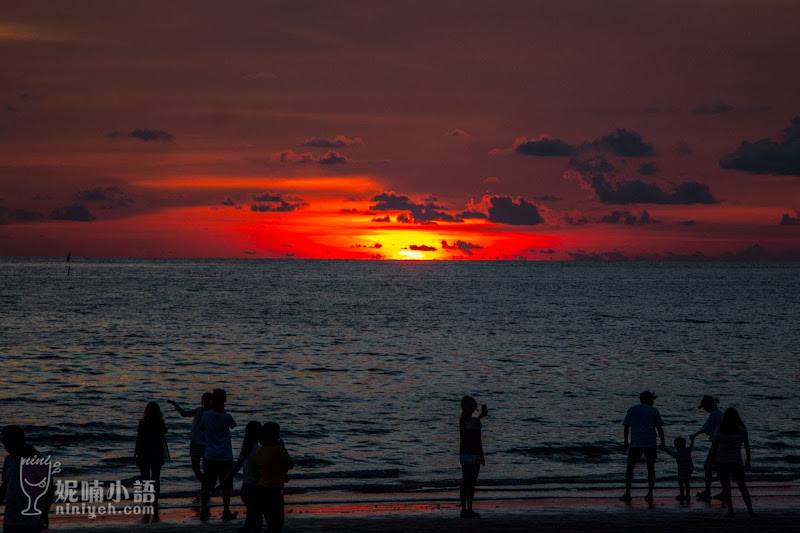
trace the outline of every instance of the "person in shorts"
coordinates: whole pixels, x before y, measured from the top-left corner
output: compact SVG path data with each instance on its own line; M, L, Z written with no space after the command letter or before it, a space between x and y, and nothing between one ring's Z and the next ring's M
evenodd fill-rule
M223 389L215 389L212 394L212 402L211 409L204 412L200 426L205 435L206 444L203 465L204 470L201 503L200 519L205 522L210 517L209 504L210 497L217 481L222 482L221 486L224 510L221 518L226 521L236 518L235 514L230 511L230 503L233 481L228 475L233 467L233 456L230 429L236 427L236 423L232 416L225 411L226 393Z
M651 391L645 391L640 394L640 403L629 408L623 421L624 431L624 442L623 449L627 451L626 482L625 492L619 499L631 503L631 490L634 468L643 455L646 457L648 476L648 490L645 499L649 504L653 505L653 490L655 482L655 462L659 446L656 441L656 433L660 440L660 448L665 449L663 421L658 409L653 406L656 397Z

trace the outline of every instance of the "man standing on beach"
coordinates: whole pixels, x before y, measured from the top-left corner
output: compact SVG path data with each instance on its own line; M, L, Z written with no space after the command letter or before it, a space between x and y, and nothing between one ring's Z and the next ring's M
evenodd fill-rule
M233 457L230 430L237 425L232 416L225 411L226 393L223 389L214 389L212 396L212 409L204 411L200 426L204 433L206 444L203 465L204 472L203 481L200 520L205 521L210 517L209 504L210 496L218 479L221 483L224 510L222 516L223 521L234 519L236 515L230 511L230 502L232 487L232 477L227 477L233 466Z
M658 447L656 440L656 432L660 440L660 447L665 449L665 440L663 428L663 421L659 412L653 405L656 397L651 391L645 391L640 394L640 404L631 407L627 412L623 422L624 428L624 450L627 450L626 489L620 500L627 502L631 501L631 490L634 467L644 453L646 459L648 475L648 491L645 499L651 506L653 502L653 490L655 482L655 463Z

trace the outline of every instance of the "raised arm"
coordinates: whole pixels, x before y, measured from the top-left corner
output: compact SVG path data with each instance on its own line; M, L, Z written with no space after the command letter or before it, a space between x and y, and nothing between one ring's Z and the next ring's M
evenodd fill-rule
M168 400L168 401L182 417L193 417L195 414L195 409L188 410L184 409L176 402L172 400Z

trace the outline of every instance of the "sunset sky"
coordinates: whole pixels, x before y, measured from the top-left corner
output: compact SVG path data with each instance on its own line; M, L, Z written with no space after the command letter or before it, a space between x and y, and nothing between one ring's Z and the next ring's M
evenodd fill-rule
M247 2L187 1L6 1L0 16L0 256L138 257L329 258L356 259L800 259L800 3L792 0L547 1L342 1L266 0Z

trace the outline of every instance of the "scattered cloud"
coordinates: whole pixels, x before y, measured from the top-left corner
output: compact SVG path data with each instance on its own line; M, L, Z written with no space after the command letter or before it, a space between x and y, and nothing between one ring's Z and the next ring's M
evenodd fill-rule
M137 128L131 131L120 131L116 130L108 133L106 136L112 139L120 139L131 138L146 142L170 142L174 140L174 136L166 131L158 129L153 129Z
M467 132L461 129L456 128L450 130L445 133L445 136L458 137L470 137L471 135Z
M497 185L501 183L501 179L495 176L491 176L483 179L482 182L487 185Z
M49 216L50 219L55 220L67 221L88 222L95 220L95 218L85 206L77 204L70 205L54 209Z
M718 103L710 105L702 105L697 107L690 110L690 113L695 116L720 114L734 111L735 107L730 104L722 102L718 102Z
M681 221L680 224L689 227L693 227L697 225L697 222L694 220L684 220L686 221Z
M309 152L298 153L290 149L272 155L272 159L282 164L300 165L311 164L330 165L345 164L349 162L349 159L341 154L337 151L331 150L327 151L324 155L316 156Z
M21 209L5 208L7 207L0 206L0 225L5 224L9 224L17 222L35 222L43 219L44 215L38 212Z
M484 248L480 245L473 243L466 242L461 240L457 240L454 244L450 245L446 240L442 240L441 243L443 249L454 250L459 250L470 256L473 255L472 250L479 249Z
M329 150L325 155L319 157L316 162L321 165L330 165L345 164L349 162L349 159L342 155L338 152L333 150Z
M376 217L371 219L372 222L391 222L391 219L389 215L384 216L386 217Z
M605 152L621 157L639 157L655 155L655 148L650 144L646 143L638 132L621 128L588 144L599 150Z
M432 202L418 203L413 201L407 196L397 194L390 192L376 195L371 200L377 204L370 206L370 210L377 211L406 211L410 217L416 223L430 223L436 221L457 222L461 222L463 219L444 211L442 206L439 206ZM406 220L401 219L398 215L398 221L405 222Z
M511 197L494 196L489 198L490 206L488 210L489 219L491 222L508 224L513 225L535 225L544 222L536 205L527 201L524 197L519 197L516 203Z
M780 221L780 225L785 226L800 225L800 212L797 212L795 217L794 217L787 213L783 214L783 215Z
M299 198L293 197L283 197L282 195L273 193L257 194L252 196L254 203L250 205L250 210L254 212L290 212L302 207L309 205Z
M363 139L359 137L348 137L344 135L337 135L333 138L313 137L305 140L301 145L302 146L318 148L342 148L352 146L362 146L365 144Z
M553 139L545 137L534 139L528 139L524 137L520 137L514 143L513 148L515 152L524 155L544 157L564 157L572 155L575 151L574 147L560 139Z
M642 164L641 164L637 170L637 173L641 175L654 175L660 172L659 168L655 162L647 162Z
M82 203L95 204L102 209L126 208L132 206L135 202L116 186L100 187L79 191L74 196L75 203Z
M800 114L791 120L789 127L783 130L782 137L779 141L775 141L770 138L766 138L753 142L743 141L735 151L722 157L719 163L721 168L738 170L758 174L772 174L800 176Z
M423 245L410 245L409 248L410 250L427 252L431 251L435 251L438 249L436 248L431 246Z
M378 243L374 243L373 245L367 245L359 244L351 245L350 248L363 249L378 249L382 248L382 244Z
M464 210L458 214L458 218L463 220L470 219L487 219L488 215L482 212L473 210Z
M235 206L238 204L229 196L220 202L220 204L226 206Z
M654 220L645 209L638 218L626 210L615 210L610 214L602 217L601 222L611 224L618 224L622 223L628 225L636 225L659 224L661 221Z

